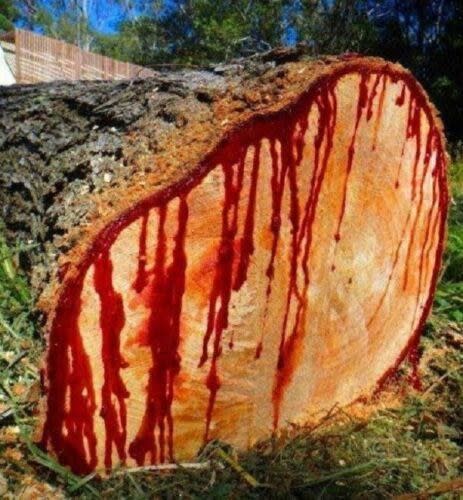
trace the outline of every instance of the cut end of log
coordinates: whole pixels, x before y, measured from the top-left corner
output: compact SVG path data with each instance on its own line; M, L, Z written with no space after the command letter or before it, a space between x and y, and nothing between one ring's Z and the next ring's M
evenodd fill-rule
M402 68L355 57L327 70L281 110L260 113L235 127L183 182L146 196L111 222L87 245L88 249L60 285L51 315L46 370L46 401L42 445L76 473L192 459L205 442L218 438L243 449L292 422L304 422L337 404L344 405L371 394L415 346L431 305L442 255L447 205L446 158L440 124L420 85Z

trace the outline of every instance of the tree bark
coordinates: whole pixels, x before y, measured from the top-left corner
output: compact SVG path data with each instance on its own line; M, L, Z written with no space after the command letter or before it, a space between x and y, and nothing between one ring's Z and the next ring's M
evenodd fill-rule
M336 403L346 405L379 389L407 355L416 362L419 336L431 306L442 254L447 204L445 143L439 118L417 81L402 67L377 59L353 55L309 61L296 50L283 50L209 71L169 73L144 81L19 86L1 91L2 121L0 127L1 203L8 232L39 244L29 257L34 286L41 294L40 306L48 318L45 330L48 335L41 444L77 473L111 468L119 464L144 464L189 459L210 439L222 439L244 448L288 424L316 419Z

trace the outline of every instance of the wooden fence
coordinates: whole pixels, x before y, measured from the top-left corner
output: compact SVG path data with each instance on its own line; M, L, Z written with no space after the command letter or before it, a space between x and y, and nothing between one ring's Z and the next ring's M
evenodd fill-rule
M15 66L16 79L17 83L32 83L57 80L112 80L149 77L155 74L152 70L133 64L119 61L97 54L82 50L74 45L28 31L16 29L15 36L16 62Z

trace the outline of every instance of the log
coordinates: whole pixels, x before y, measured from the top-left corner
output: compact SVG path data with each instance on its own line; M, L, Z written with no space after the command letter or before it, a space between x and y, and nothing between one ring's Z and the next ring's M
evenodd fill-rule
M144 81L59 83L1 90L2 121L0 125L1 203L7 230L39 245L28 256L34 288L42 293L39 306L46 316L47 351L44 360L44 391L40 439L42 446L77 473L190 460L206 442L218 438L243 449L293 423L316 419L335 404L346 405L379 389L408 355L416 361L419 336L431 307L442 256L448 198L446 179L447 157L440 119L421 86L405 68L382 60L355 55L309 60L297 51L283 50L207 71L166 73Z

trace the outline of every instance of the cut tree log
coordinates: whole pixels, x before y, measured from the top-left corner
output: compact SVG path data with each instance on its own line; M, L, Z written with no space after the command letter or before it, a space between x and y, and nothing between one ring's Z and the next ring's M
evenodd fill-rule
M335 404L346 405L379 389L408 355L414 360L421 330L430 311L442 256L448 198L446 179L447 158L441 122L418 82L399 65L355 55L311 61L295 51L280 51L205 72L182 72L134 82L61 84L15 87L1 91L0 157L3 213L8 231L40 244L29 258L35 289L43 291L40 306L47 318L48 347L45 360L41 444L76 473L192 459L205 442L218 438L243 449L291 423L316 419Z

